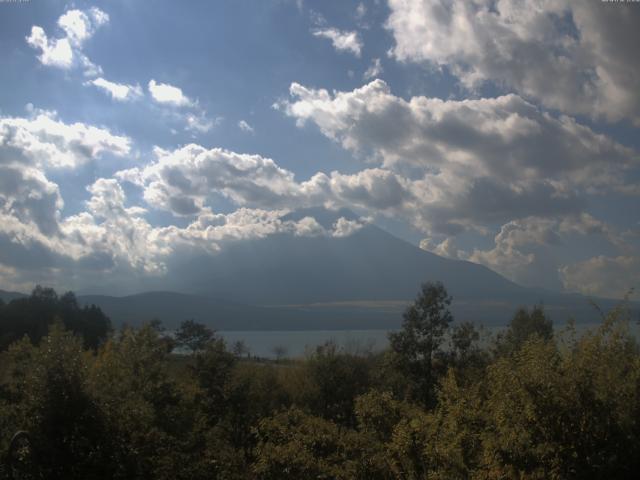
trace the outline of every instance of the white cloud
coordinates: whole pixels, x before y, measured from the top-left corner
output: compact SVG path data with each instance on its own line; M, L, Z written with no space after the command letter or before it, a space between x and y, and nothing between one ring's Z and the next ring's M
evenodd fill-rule
M31 33L26 39L29 45L34 48L41 50L41 54L39 57L40 62L44 65L67 69L72 66L74 57L70 42L67 38L49 40L46 34L42 28L38 26L32 26Z
M378 77L383 73L383 69L380 58L374 58L371 64L368 68L363 75L364 80L369 80L374 79Z
M7 163L30 164L45 168L72 168L91 160L99 158L103 153L109 153L120 156L128 154L130 150L130 139L126 137L112 134L109 130L81 123L75 123L67 124L57 119L55 113L39 111L31 118L7 117L0 117L0 163Z
M59 233L61 213L64 204L58 185L48 179L45 172L50 169L73 168L90 161L97 160L106 153L121 156L128 154L130 150L130 142L129 138L113 135L107 130L81 123L67 124L57 119L53 113L33 110L33 118L0 117L0 213L3 217L3 223L14 232L21 232L19 238L29 238L28 232L48 236Z
M122 102L126 101L130 101L140 97L143 95L142 88L138 85L131 85L118 83L109 81L101 77L100 77L85 83L85 85L93 85L109 94L113 100Z
M124 181L128 181L142 188L145 200L152 207L169 211L176 215L194 216L205 210L208 204L222 196L239 206L262 208L297 208L322 205L331 208L337 208L345 206L378 212L396 211L412 200L411 183L391 172L383 169L369 169L353 174L343 174L336 171L327 174L319 172L307 180L298 182L292 172L279 166L271 159L256 155L242 154L218 148L209 149L193 144L171 151L157 150L157 161L140 168L129 169L116 173L116 177Z
M295 118L299 126L313 121L322 133L356 155L381 164L406 180L398 182L413 195L413 212L405 211L414 225L427 233L437 233L449 236L468 228L481 229L496 223L505 223L515 218L576 213L584 209L584 196L612 192L627 192L631 179L627 172L638 169L638 154L566 116L554 117L515 95L486 99L457 101L415 96L407 101L393 95L384 81L377 80L350 92L330 92L307 88L295 83L291 85L292 101L280 104L286 114Z
M555 218L528 217L511 221L503 225L494 239L494 247L486 250L474 249L471 255L460 251L460 257L474 262L483 264L523 285L539 286L549 288L559 288L563 285L570 290L579 291L571 282L578 278L576 272L583 268L592 268L597 264L603 264L594 261L582 262L572 266L567 266L566 254L558 253L575 244L583 245L596 241L603 249L620 252L622 258L637 255L637 246L634 242L632 232L619 232L611 226L586 213L576 215L559 216ZM589 293L596 294L596 288ZM597 294L604 295L603 291Z
M183 93L181 89L173 85L162 83L158 83L153 79L151 79L148 84L149 91L153 99L158 103L181 107L193 106L194 102L185 95Z
M359 221L354 220L350 220L343 217L340 217L333 226L332 236L338 238L347 237L352 235L361 229L365 225Z
M559 271L562 281L566 290L591 295L614 298L623 298L633 288L637 297L638 288L640 288L640 255L610 257L600 255L575 264L561 267Z
M200 107L198 101L190 98L178 87L170 84L156 82L153 78L148 83L148 89L152 99L160 105L166 107L161 113L168 118L184 125L184 130L191 132L193 138L197 138L197 134L203 134L209 132L223 121L223 117L210 118L204 109ZM170 130L174 134L178 133L176 128Z
M312 31L312 34L317 37L326 38L331 41L334 48L339 51L349 52L358 57L360 57L363 44L357 32L353 31L342 31L335 28L323 28Z
M446 258L457 259L465 259L468 255L456 247L454 238L449 237L438 243L435 242L431 239L422 239L420 243L420 248Z
M60 212L64 205L57 185L47 179L43 172L32 166L24 166L1 162L0 167L0 216L3 224L7 226L18 223L22 225L24 229L40 232L45 235L50 235L59 231L58 223Z
M538 100L548 107L574 114L584 114L615 121L625 118L640 123L640 60L634 47L640 42L640 10L633 5L610 5L605 2L573 2L566 0L543 0L527 4L519 0L480 0L472 2L450 2L443 0L389 0L390 14L386 27L394 34L395 44L391 51L392 56L403 62L424 62L439 68L446 67L467 87L474 90L487 80Z
M525 277L537 256L531 251L527 251L527 247L559 243L559 237L553 227L557 225L555 221L531 217L523 220L513 220L503 225L494 239L494 249L486 250L475 249L468 258L472 262L483 264L509 278L518 280L525 283Z
M294 235L299 236L306 237L324 236L326 233L325 229L322 226L314 217L306 216L301 219L295 224L294 229Z
M65 32L67 37L72 44L79 46L85 41L92 37L98 27L109 22L109 15L97 8L93 7L86 12L74 9L68 11L58 19L58 24Z
M158 160L140 170L122 172L118 174L119 178L128 179L137 179L144 187L144 198L150 205L167 210L179 215L195 215L203 210L207 197L218 195L226 197L238 205L249 205L265 207L276 207L288 204L298 187L291 172L281 168L272 160L255 155L240 154L222 149L208 149L192 144L171 152L157 151Z
M244 120L240 120L238 123L238 126L242 131L250 133L254 133L254 128L250 125Z
M214 120L209 119L204 112L194 113L186 114L185 118L186 120L186 129L190 131L200 133L207 133L222 121L222 117L219 117Z
M31 47L41 52L38 58L43 65L56 67L67 70L73 67L81 67L86 76L95 76L101 74L101 68L90 61L82 51L83 43L93 36L98 27L108 23L109 19L108 14L94 7L85 11L73 9L66 12L58 19L58 24L65 34L63 38L49 38L41 26L33 26L30 33L26 40Z

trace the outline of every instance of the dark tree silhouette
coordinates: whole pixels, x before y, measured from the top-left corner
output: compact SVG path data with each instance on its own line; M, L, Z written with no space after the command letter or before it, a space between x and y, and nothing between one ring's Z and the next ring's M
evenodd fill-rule
M204 350L207 345L214 337L214 331L205 325L192 319L182 321L175 335L175 341L178 346L189 349L193 354Z
M401 331L389 334L391 348L394 353L397 366L412 379L417 389L416 395L426 404L431 404L434 399L434 388L435 380L432 370L434 355L438 352L445 333L453 319L452 315L449 310L451 299L442 283L425 282L421 287L419 294L414 302L405 312Z
M524 307L519 308L510 322L506 331L497 338L497 349L499 354L509 354L520 349L525 342L532 336L537 336L544 340L550 340L553 336L553 324L550 318L546 314L542 305L536 305L530 311Z
M60 296L51 288L36 286L29 297L16 299L5 305L0 305L0 350L4 349L10 344L26 335L34 343L38 343L47 333L51 324L57 319L63 323L64 327L74 333L82 336L85 347L95 349L106 339L111 329L110 319L95 305L80 307L74 292L68 292Z

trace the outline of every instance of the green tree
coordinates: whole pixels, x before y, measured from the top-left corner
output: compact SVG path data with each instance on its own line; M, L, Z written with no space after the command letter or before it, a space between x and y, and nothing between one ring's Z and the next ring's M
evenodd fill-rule
M253 470L257 478L263 480L333 479L340 480L370 480L392 478L385 463L380 461L380 452L376 450L377 444L368 437L349 429L341 429L332 422L306 414L299 409L293 408L260 421L257 431L258 442Z
M66 329L82 336L84 347L95 349L105 341L111 330L111 324L109 318L95 305L80 307L75 296L72 292L68 292L59 297L54 289L36 286L30 297L15 299L0 309L0 350L5 348L13 342L27 335L33 343L37 343L48 333L49 327L56 318L60 319Z
M414 396L426 405L431 406L435 399L434 388L436 381L433 366L434 359L444 339L444 335L453 319L449 307L451 303L451 299L442 283L427 282L422 285L419 295L414 302L405 312L401 331L388 334L393 355L392 359L395 365L404 373L414 386Z
M309 409L313 414L345 426L355 427L356 419L354 405L355 399L369 389L371 380L371 358L343 352L334 342L329 341L317 347L315 351L309 356L299 369L298 374L301 377L297 383L293 384L290 393L296 404Z
M519 308L510 322L506 331L497 338L497 354L509 354L519 349L530 337L535 335L545 341L550 340L553 336L553 324L550 318L546 314L542 305L536 305L530 311L523 307Z
M165 344L153 327L146 325L137 330L125 328L117 336L106 343L99 351L89 377L91 393L107 420L108 432L105 436L112 439L112 464L115 470L110 478L187 478L184 473L191 471L196 459L200 457L204 448L204 442L191 442L191 433L195 420L195 407L184 400L185 394L178 389L188 390L186 385L179 385L176 379L170 376L170 358Z
M227 350L224 340L219 338L209 341L195 358L195 364L191 369L199 389L197 399L206 417L208 425L214 425L218 423L225 411L227 405L225 389L231 377L234 367L238 360L236 356Z
M214 331L205 325L197 322L191 319L192 320L186 320L181 323L175 334L175 341L178 346L189 349L193 353L195 353L203 350L214 337Z
M10 406L5 412L8 417L8 432L27 430L33 440L37 454L37 462L42 478L59 479L79 478L96 479L109 478L112 472L110 458L110 439L107 433L102 413L87 389L87 377L91 359L83 350L82 340L65 330L61 322L57 320L38 346L32 346L26 338L11 346L5 357L9 366L4 388L4 397L10 402Z

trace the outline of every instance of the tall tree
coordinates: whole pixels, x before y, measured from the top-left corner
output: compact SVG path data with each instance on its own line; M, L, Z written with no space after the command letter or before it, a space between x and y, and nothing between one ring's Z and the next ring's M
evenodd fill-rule
M434 396L434 388L435 380L432 367L435 354L439 351L444 335L453 319L449 307L452 300L441 282L427 282L422 285L419 293L413 304L406 310L401 331L388 334L396 365L411 379L416 387L419 399L427 405L433 404Z
M553 337L553 324L551 320L547 315L542 305L536 305L530 311L525 308L519 308L510 322L506 331L497 338L497 352L502 355L513 353L522 347L527 340L532 336L536 336L546 341Z

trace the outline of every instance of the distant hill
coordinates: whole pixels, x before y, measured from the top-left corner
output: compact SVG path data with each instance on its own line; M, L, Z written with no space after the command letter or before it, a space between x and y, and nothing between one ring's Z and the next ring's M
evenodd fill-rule
M400 324L398 307L390 315L388 310L364 307L339 305L317 308L306 306L284 308L251 306L202 296L170 292L148 292L142 294L120 297L100 295L86 295L78 297L78 301L84 305L96 304L110 317L115 327L125 324L136 326L153 319L160 319L166 328L173 329L184 319L194 319L218 330L325 330L394 328Z
M26 297L27 295L23 293L10 291L0 290L0 299L6 303L10 302L12 300L20 298Z

